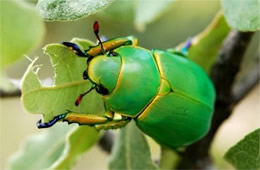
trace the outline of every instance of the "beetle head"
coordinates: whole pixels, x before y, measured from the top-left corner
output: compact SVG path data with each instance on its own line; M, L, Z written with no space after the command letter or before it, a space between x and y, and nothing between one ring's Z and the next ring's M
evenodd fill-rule
M118 54L114 52L107 52L106 54L97 56L92 59L88 64L87 70L83 73L83 77L87 71L88 78L92 83L97 85L96 88L97 92L102 94L105 95L109 94L113 90L116 85L119 75L121 67L121 60Z
M114 88L118 79L121 67L121 62L120 55L114 51L116 49L126 45L135 45L137 44L137 40L135 37L131 36L120 38L113 39L103 42L101 40L98 33L99 31L99 25L97 21L96 21L93 26L94 32L98 41L98 45L89 47L90 48L84 51L87 57L88 57L87 62L88 68L83 73L83 78L85 79L89 79L96 87L97 92L102 94L105 95L109 94Z
M98 34L99 28L98 22L95 22L93 26L94 32L99 43L95 46L91 46L86 50L82 51L76 44L69 42L63 42L62 44L66 46L71 48L79 57L87 57L87 69L83 73L83 79L87 79L91 81L92 87L86 92L81 94L77 99L75 103L76 107L79 104L84 96L94 89L99 93L103 95L106 95L112 92L115 87L118 80L121 68L121 59L120 55L116 51L117 48L128 45L135 46L138 42L136 38L132 36L125 37L112 39L102 42Z

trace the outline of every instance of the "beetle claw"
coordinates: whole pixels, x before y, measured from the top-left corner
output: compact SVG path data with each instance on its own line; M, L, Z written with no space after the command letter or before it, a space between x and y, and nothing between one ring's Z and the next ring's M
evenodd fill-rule
M49 122L47 123L42 123L42 119L39 120L36 125L37 125L38 128L47 128L52 126L58 121L62 119L64 119L64 118L67 114L67 113L71 111L67 111L66 113L56 116Z
M54 119L47 123L42 123L42 119L40 119L37 123L37 127L40 128L47 128L52 126L53 125L59 120L58 117L54 117Z

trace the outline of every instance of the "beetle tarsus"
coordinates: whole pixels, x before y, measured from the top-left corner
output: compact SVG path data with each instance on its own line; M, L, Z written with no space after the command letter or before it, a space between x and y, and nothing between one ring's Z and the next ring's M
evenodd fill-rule
M46 123L42 123L42 119L40 119L37 123L37 127L40 128L47 128L52 126L58 121L65 118L67 114L67 113L63 114L62 114L54 117L50 122Z
M189 38L184 45L181 51L185 56L187 54L189 49L192 45L192 42L190 38Z
M73 51L74 49L74 51L78 56L83 57L88 57L85 53L81 51L82 50L78 47L79 46L74 43L68 42L62 42L62 44L70 48L72 48Z

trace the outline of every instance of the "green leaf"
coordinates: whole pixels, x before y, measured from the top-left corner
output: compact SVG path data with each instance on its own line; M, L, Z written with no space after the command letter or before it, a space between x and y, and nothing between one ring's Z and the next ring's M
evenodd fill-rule
M235 145L228 150L224 157L227 161L231 163L236 169L260 169L260 128L259 128L254 131L250 133L247 135Z
M145 25L157 19L158 18L171 7L171 4L176 0L161 0L163 1L153 0L148 1L146 0L136 0L135 5L135 24L138 30L143 31L145 30Z
M77 107L74 104L77 97L82 93L86 91L90 88L91 84L88 80L83 80L82 75L83 72L86 68L86 59L84 58L77 57L73 51L69 48L63 45L59 44L50 44L45 47L44 50L50 57L55 73L54 79L55 85L46 87L42 85L37 75L39 69L39 65L35 65L36 60L34 60L28 68L22 80L22 99L24 106L28 111L32 113L43 114L44 120L46 122L50 121L55 116L64 113L67 109L78 112L85 113L92 113L94 114L104 112L103 103L100 95L93 91L89 94L83 99L82 104ZM72 41L80 44L82 48L87 49L89 45L94 45L90 41L75 39Z
M70 169L81 155L87 151L97 140L99 136L97 131L93 128L88 126L67 126L66 124L58 123L53 127L49 129L38 135L33 136L28 139L23 147L15 154L10 158L9 165L10 169L26 169L30 170L39 169L45 169L50 167L50 169Z
M175 0L164 0L160 1L156 0L123 0L125 1L120 0L116 0L110 7L97 14L101 16L112 20L115 21L115 20L123 22L133 22L133 23L136 27L138 31L144 31L147 24L152 22L154 21L163 15L172 5Z
M229 25L233 28L242 31L255 31L260 29L260 23L259 4L259 0L221 0L222 4L223 11Z
M109 169L156 169L151 159L151 157L149 147L145 138L142 132L138 129L133 121L126 126L127 127L122 128L113 148L111 158L109 162Z
M134 18L134 0L114 0L116 1L107 8L97 13L97 15L99 15L103 18L109 19L114 21L125 22L133 22Z
M161 146L160 164L160 169L170 169L174 168L178 161L179 161L179 157L176 152L177 151L172 150L172 149L165 146Z
M215 62L216 58L224 40L228 34L230 30L230 29L225 20L223 14L219 12L208 27L201 33L191 39L192 45L189 50L188 57L190 59L199 65L208 73L209 73L212 66ZM182 45L179 46L183 46L183 43ZM182 47L177 47L180 48Z
M6 0L2 0L0 6L0 18L1 22L0 41L0 60L1 58L0 67L1 69L14 62L20 58L25 54L34 49L42 42L45 30L43 21L42 21L38 12L34 7L22 1Z
M38 78L37 73L39 69L39 65L35 65L37 59L33 60L23 77L22 84L22 100L25 108L32 113L41 113L46 121L48 121L56 115L63 113L68 109L84 113L100 113L104 110L102 101L99 95L93 92L88 95L79 108L75 108L74 103L77 96L88 89L90 85L89 81L82 80L82 74L86 67L86 59L77 57L71 49L60 44L52 44L47 46L43 49L50 57L55 73L53 86L43 86ZM23 165L23 161L30 162L29 159L34 160L34 156L44 151L48 153L56 152L54 147L45 147L45 145L40 149L36 149L39 144L37 143L44 143L48 146L48 143L52 142L52 144L58 146L61 141L63 145L58 147L60 148L57 156L48 158L49 157L44 157L42 163L37 162L37 167L28 165L25 169L38 169L49 168L49 167L57 169L63 168L68 169L74 164L79 157L91 147L98 138L98 134L96 130L88 126L79 126L81 127L76 127L70 132L65 130L62 134L63 138L57 140L54 133L51 137L41 137L43 141L34 141L33 143L29 143L33 149L30 154L32 157L22 154L18 160L13 161L17 168ZM79 39L73 39L72 42L78 44L80 48L87 49L90 45L94 45L93 43L87 40ZM64 123L62 127L66 129L71 127ZM51 130L58 125L55 125Z
M37 6L39 8L42 18L49 21L67 21L79 19L85 17L86 17L97 12L97 11L102 9L110 5L114 0L83 0L79 1L65 0L39 0Z
M66 141L66 146L63 153L59 159L49 168L51 169L71 169L71 168L79 157L91 147L97 140L99 135L98 134L97 130L92 127L88 126L81 126L76 129L75 129L69 134L68 135Z
M42 132L43 133L28 138L22 148L9 159L9 168L13 170L19 170L23 169L30 170L41 169L45 169L47 168L55 162L61 155L65 146L65 139L66 133L70 131L72 127L73 126L68 126L65 124L58 123L57 125L49 129Z

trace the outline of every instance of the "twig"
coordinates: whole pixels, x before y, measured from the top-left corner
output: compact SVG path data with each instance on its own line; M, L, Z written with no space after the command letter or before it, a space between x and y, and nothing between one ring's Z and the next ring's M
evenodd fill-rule
M5 82L6 81L8 81L8 85L9 89L6 89L3 87L0 88L0 98L18 97L22 96L21 95L20 85L21 81L20 79L14 79L6 78Z
M233 99L235 104L239 103L248 93L249 92L259 83L260 74L259 70L259 66L257 63L257 66L256 66L250 71L246 77L241 80L238 84L234 86L233 91Z
M16 97L20 97L21 96L21 92L20 89L18 89L11 91L5 91L1 89L0 90L0 98Z
M20 97L21 96L21 92L20 88L21 84L21 80L19 79L8 79L13 86L13 90L10 90L0 89L0 98L16 97ZM43 80L40 82L44 85L50 86L53 85L53 80L51 78L47 78Z
M177 167L180 169L206 169L211 168L212 165L210 156L209 155L209 149L212 142L217 131L220 126L231 114L235 103L233 99L232 88L234 83L235 77L240 69L242 58L249 44L251 38L254 32L244 32L232 31L229 35L225 41L218 57L217 61L213 67L211 74L211 78L213 82L216 89L217 97L216 95L215 109L213 117L212 124L210 130L206 136L199 141L187 147L182 158ZM246 94L249 91L245 91Z

